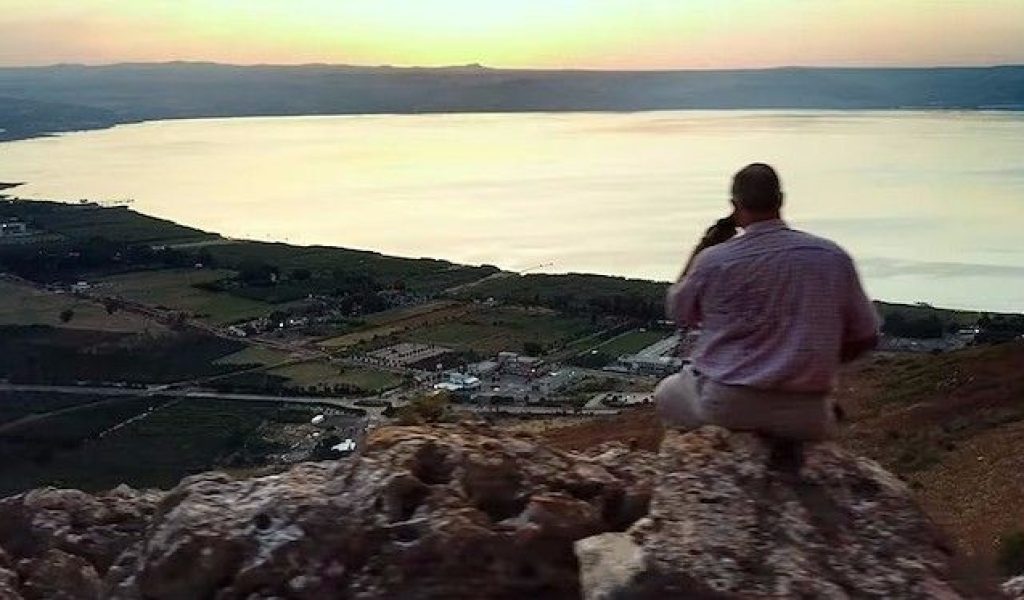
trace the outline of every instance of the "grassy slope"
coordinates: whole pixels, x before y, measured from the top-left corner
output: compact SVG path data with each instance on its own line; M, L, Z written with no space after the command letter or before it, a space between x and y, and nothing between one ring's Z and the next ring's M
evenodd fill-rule
M1024 529L1024 375L1024 343L1017 342L941 355L878 357L850 366L842 376L836 396L846 409L851 423L845 428L842 441L858 452L876 459L908 481L927 512L947 530L974 565L979 577L994 576L993 563L998 537L1011 531ZM635 441L640 448L657 449L663 431L652 409L644 408L613 417L550 429L542 434L557 448L580 449L611 441Z
M1024 457L1019 450L1024 447L1024 342L972 349L944 355L877 358L851 369L837 395L849 411L853 423L846 433L846 442L861 452L877 459L912 483L926 509L951 532L962 549L986 562L993 556L999 536L1024 527Z
M0 325L46 325L56 327L129 333L151 332L156 334L165 330L163 326L155 322L127 312L121 311L110 314L99 304L67 295L45 292L31 287L0 280ZM66 323L61 322L60 315L66 309L72 309L74 317Z
M269 304L220 292L212 292L194 287L195 284L216 281L232 275L231 271L216 269L199 270L186 268L136 272L111 276L96 281L98 291L123 297L129 300L153 306L162 306L194 314L214 324L221 325L259 317L269 313L275 308Z

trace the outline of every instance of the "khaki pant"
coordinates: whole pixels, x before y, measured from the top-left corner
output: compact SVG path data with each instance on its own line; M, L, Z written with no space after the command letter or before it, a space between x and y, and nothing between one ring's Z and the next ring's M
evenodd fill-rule
M656 388L654 396L659 414L667 425L692 429L709 423L733 430L744 430L796 440L820 440L835 437L837 428L833 404L825 393L797 393L755 389L750 387L719 384L696 373L689 364L683 370L662 380Z

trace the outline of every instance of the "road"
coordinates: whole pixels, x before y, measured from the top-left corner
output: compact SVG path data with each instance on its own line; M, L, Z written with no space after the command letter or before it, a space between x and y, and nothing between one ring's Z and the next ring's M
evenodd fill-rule
M127 398L152 396L237 401L246 401L307 404L329 406L362 413L372 424L383 421L385 407L376 407L360 406L358 402L370 400L380 400L376 397L348 398L298 396L283 396L229 393L190 389L176 389L166 385L154 385L143 388L84 386L61 386L0 383L0 391L73 394ZM19 420L0 427L1 431L23 421ZM57 411L50 413L32 416L40 418L62 412Z
M595 409L583 409L577 410L572 408L548 406L495 405L491 406L457 405L457 410L470 412L478 414L500 414L523 415L550 416L611 416L619 414L620 410L611 408Z

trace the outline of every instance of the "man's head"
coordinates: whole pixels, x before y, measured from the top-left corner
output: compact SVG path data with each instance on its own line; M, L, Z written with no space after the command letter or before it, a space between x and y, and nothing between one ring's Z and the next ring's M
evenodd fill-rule
M763 163L752 163L737 172L733 179L732 188L732 203L734 207L736 224L740 227L744 227L752 223L765 220L779 218L784 196L778 175L772 167Z

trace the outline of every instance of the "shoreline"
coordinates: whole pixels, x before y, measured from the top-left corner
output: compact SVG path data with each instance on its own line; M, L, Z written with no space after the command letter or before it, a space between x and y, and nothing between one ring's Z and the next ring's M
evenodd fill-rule
M305 245L288 242L229 237L217 232L212 232L201 228L156 216L137 210L130 206L105 206L95 203L98 210L111 210L116 209L127 210L144 217L165 221L174 225L200 231L211 236L215 239L228 242L281 245L291 248L322 248L371 254L384 258L407 260L429 260L447 263L454 266L470 268L485 266L459 262L445 258L426 256L405 256L398 254L388 254L378 250L343 246L317 244ZM662 286L671 285L670 281L588 272L522 273L498 266L499 272L518 277L589 277L623 281ZM953 313L985 315L1016 315L1024 313L1011 311L974 308L957 308L935 305L925 301L903 302L872 298L873 303L895 307L905 307L911 309L922 309ZM46 199L22 198L15 196L5 196L0 193L0 202L38 202L58 204L66 206L75 206L81 202ZM27 183L7 184L0 182L0 186L7 185L18 186Z
M756 108L732 107L617 109L569 109L561 110L524 108L519 110L502 109L488 110L430 110L399 112L388 111L376 112L284 113L251 114L170 116L141 119L127 119L102 125L72 127L67 129L28 131L21 133L0 130L0 144L62 136L68 134L108 130L121 126L165 122L240 119L363 117L394 117L484 115L543 115L586 114L590 115L682 112L693 113L705 112L824 113L964 113L1017 114L1024 116L1024 105L1008 106L957 107L925 106L902 106L845 108L823 107L760 107Z

